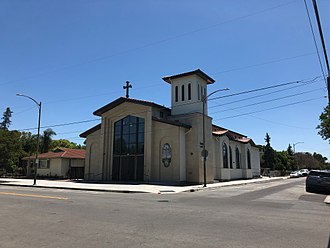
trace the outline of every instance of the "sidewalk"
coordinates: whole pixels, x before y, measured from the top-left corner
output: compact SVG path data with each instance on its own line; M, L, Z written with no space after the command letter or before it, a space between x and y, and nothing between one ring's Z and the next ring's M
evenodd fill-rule
M287 177L276 177L270 178L263 178L243 180L239 180L209 184L204 189L203 185L178 186L174 186L151 184L130 184L110 183L112 182L106 183L102 182L98 183L91 183L80 181L56 180L49 180L39 179L36 186L33 185L33 179L24 179L4 178L0 178L0 185L11 186L32 187L75 190L92 191L114 192L123 193L145 193L166 194L171 193L192 192L222 187L234 186L255 183L260 183L272 181L279 180L287 179Z

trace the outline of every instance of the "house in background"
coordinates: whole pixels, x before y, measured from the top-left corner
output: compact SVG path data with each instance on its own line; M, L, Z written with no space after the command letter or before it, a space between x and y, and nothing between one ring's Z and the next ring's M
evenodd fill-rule
M253 178L260 175L260 165L259 150L251 139L246 136L212 124L212 117L208 116L207 101L205 105L205 117L203 114L203 97L207 95L207 87L216 81L204 73L200 69L172 76L163 77L163 80L171 85L171 109L152 102L128 98L121 97L98 109L92 114L101 117L101 123L84 132L79 136L86 138L86 150L85 179L115 181L169 182L178 184L187 183L202 183L204 179L204 167L202 154L203 134L205 135L205 145L208 152L206 167L206 182L211 183L217 180L222 181ZM206 118L203 126L203 116Z
M37 173L38 176L53 177L67 178L78 179L84 179L85 154L85 150L80 149L58 148L52 151L45 153L39 154L38 157L39 161ZM25 157L21 159L27 161L27 176L31 176L34 174L33 170L33 166L35 162L35 155L29 157Z

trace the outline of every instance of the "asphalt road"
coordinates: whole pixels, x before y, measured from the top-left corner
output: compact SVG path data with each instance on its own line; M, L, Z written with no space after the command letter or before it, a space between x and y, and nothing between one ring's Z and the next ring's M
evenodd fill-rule
M326 196L306 193L304 187L304 178L283 180L267 183L212 189L196 192L173 194L128 194L97 192L92 192L0 186L0 247L57 247L163 247L290 247L309 247L328 247L330 231L330 206L323 202Z

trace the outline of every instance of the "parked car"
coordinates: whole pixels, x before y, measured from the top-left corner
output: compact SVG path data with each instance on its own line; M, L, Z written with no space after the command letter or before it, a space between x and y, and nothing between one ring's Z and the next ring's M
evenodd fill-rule
M306 181L306 192L317 193L321 193L330 194L330 170L311 170L307 176Z
M299 171L292 171L290 174L290 178L298 178L300 176L298 172Z
M301 169L300 171L299 169L299 174L302 176L307 176L309 172L309 170L307 169Z

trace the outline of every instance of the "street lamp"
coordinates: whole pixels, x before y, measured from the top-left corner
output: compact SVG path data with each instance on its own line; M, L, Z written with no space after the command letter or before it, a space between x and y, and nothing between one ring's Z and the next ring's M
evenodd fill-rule
M295 147L297 144L301 144L305 142L296 142L298 143L294 143L293 146L293 152L295 155Z
M37 170L39 162L38 157L39 148L40 140L40 128L41 110L41 102L38 103L36 100L29 96L21 94L15 94L18 96L24 97L28 98L37 104L39 110L38 115L38 128L37 141L36 154L35 158L36 162L34 164L34 181L33 185L36 185L37 175Z
M208 153L206 149L205 148L205 107L207 99L212 95L218 92L223 91L230 90L227 88L222 89L216 90L207 95L202 98L203 108L203 125L202 129L203 133L203 148L202 152L203 160L204 180L204 184L203 187L206 187L206 160Z

